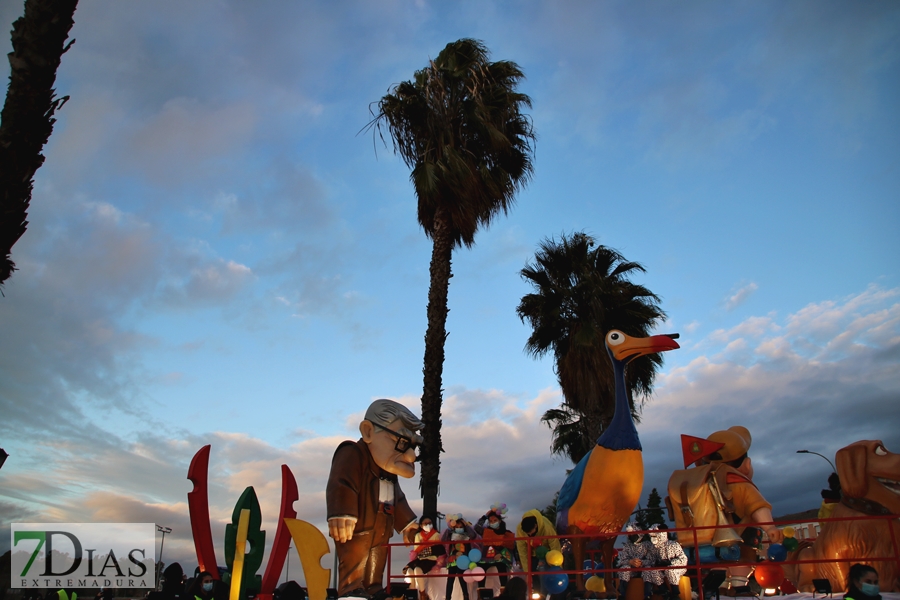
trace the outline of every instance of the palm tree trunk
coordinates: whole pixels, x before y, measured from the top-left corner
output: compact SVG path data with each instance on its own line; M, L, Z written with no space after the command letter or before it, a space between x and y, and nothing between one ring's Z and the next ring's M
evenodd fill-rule
M12 247L24 233L27 227L27 210L30 203L34 174L44 161L41 151L49 138L55 121L53 114L67 98L57 99L53 87L61 57L71 44L64 45L72 26L77 0L26 0L24 16L14 21L12 35L13 52L8 55L11 71L10 82L4 106L0 115L0 285L8 278L16 267L10 257Z
M423 500L423 514L434 518L437 510L437 497L439 490L440 455L442 451L441 432L442 372L445 353L446 327L449 282L451 275L452 239L445 209L439 207L435 213L432 256L430 266L430 284L427 311L428 324L425 336L425 347L423 373L422 418L424 424L423 435L424 440L421 451L421 472L420 487Z

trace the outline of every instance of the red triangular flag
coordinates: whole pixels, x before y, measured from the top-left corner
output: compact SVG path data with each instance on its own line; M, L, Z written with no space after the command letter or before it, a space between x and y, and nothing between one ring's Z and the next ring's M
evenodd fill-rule
M686 468L698 460L719 450L725 446L725 443L713 442L706 439L682 434L681 439L684 462L684 467Z

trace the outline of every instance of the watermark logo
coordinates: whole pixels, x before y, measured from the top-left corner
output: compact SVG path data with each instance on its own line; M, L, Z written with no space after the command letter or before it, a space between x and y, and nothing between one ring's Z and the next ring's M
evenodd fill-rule
M91 588L112 587L150 589L155 588L155 523L55 523L13 523L11 527L11 588Z

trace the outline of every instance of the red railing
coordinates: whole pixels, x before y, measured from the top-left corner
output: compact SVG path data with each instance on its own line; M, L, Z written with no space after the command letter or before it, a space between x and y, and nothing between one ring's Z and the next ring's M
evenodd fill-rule
M695 573L698 593L702 594L703 570L758 566L759 562L735 561L700 564L699 553L695 549L694 564L683 566L623 567L616 568L606 565L601 569L553 570L554 573L567 575L582 574L586 578L592 575L605 575L606 573L656 571L675 569L686 569ZM885 557L866 556L837 559L818 559L788 560L777 562L783 565L847 562L880 562L893 561L897 563L900 573L900 549L891 521L898 519L898 515L845 517L814 519L820 523L851 521L884 520L891 537L893 554ZM546 571L532 571L530 558L534 548L543 544L546 539L569 539L584 538L592 540L608 539L612 536L600 536L588 534L566 535L515 538L516 542L522 541L526 543L528 550L520 571L505 573L506 576L523 575L528 586L528 598L532 597L532 576L546 573ZM675 528L661 531L666 533L670 532L687 533L693 537L694 549L699 548L697 532L725 528L739 528L743 525L727 525ZM784 526L810 522L810 519L747 524L742 527L767 525ZM389 549L388 556L388 591L392 580L401 579L410 576L406 574L392 574L392 557ZM464 577L466 574L428 573L414 576L418 578L435 578ZM479 538L465 542L473 547L483 546L483 540ZM430 546L452 542L433 541L417 544ZM658 530L627 532L630 534L662 533ZM388 547L412 546L405 543L388 543ZM594 556L600 551L592 550L587 553L595 564ZM622 531L617 536L626 534Z

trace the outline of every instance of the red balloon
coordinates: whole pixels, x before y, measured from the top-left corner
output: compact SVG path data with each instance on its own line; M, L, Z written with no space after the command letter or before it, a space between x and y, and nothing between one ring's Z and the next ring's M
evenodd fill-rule
M785 574L782 565L772 562L765 562L756 566L755 575L756 580L759 585L764 588L775 588L779 587L785 578Z

